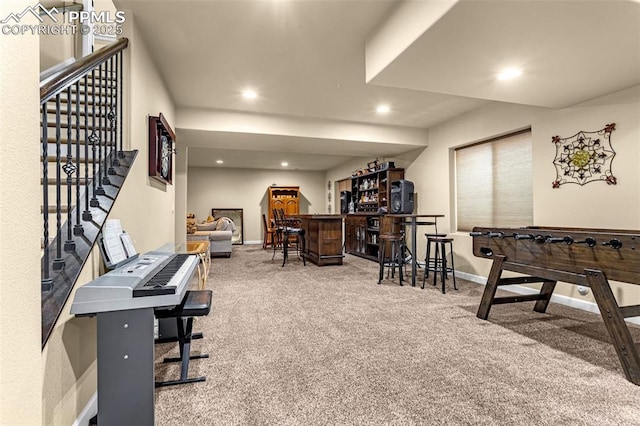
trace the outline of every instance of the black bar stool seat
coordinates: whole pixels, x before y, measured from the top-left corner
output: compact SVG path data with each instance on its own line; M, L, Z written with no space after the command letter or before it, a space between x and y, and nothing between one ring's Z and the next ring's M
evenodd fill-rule
M212 296L212 290L195 290L187 292L181 304L171 309L165 310L157 309L154 315L158 318L176 318L177 323L178 341L180 353L180 357L164 357L163 363L176 362L181 362L181 372L180 379L168 381L160 381L155 383L156 387L170 386L180 384L205 381L207 377L188 378L189 360L196 359L209 358L208 354L191 355L190 350L191 342L194 337L192 332L193 324L193 318L200 316L207 316L211 310Z

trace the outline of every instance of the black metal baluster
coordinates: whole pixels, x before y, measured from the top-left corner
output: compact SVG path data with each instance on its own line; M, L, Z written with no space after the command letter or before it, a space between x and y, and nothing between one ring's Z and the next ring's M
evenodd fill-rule
M64 269L64 260L62 256L61 219L61 121L60 112L61 108L60 101L60 93L56 97L56 123L56 181L55 185L56 195L56 235L58 236L56 239L56 253L52 265L53 271L60 271Z
M84 229L80 221L81 217L80 206L80 192L81 172L80 163L81 159L80 152L80 137L81 127L80 104L80 81L77 81L75 85L76 92L75 101L75 111L76 133L75 145L76 167L77 175L75 181L75 193L76 195L75 200L76 222L73 228L73 235L78 236L83 235ZM86 132L86 121L85 123L85 134Z
M84 80L84 171L85 169L84 176L86 181L85 186L85 209L82 214L82 220L87 221L92 221L92 214L89 208L90 204L89 199L90 181L94 181L89 175L89 116L88 114L89 110L88 93L89 89L88 80L88 75L85 75Z
M102 181L102 185L110 185L110 180L108 176L109 161L108 160L108 150L111 142L110 137L111 136L107 125L108 119L108 113L110 105L109 92L109 62L107 61L103 63L104 69L100 83L102 88L104 87L102 94L104 98L104 108L101 115L102 121L102 129L104 137L104 151L103 160L101 165Z
M124 135L123 131L124 123L124 75L123 71L124 57L121 51L119 55L120 57L120 76L119 74L120 88L120 156L124 159Z
M113 166L120 166L119 158L121 153L121 138L118 134L119 121L121 120L121 114L119 114L120 103L119 94L119 60L120 54L114 55L113 81L114 103L113 109L114 113L114 120L113 124L114 138L115 143L114 147Z
M53 282L50 276L49 265L49 244L48 187L48 133L47 102L42 104L42 147L43 201L43 255L41 269L41 286L43 291L48 291L52 289Z
M99 100L98 117L98 131L102 143L98 147L98 174L97 172L98 186L95 192L99 195L105 195L106 193L103 186L106 175L106 169L103 158L103 144L105 147L107 143L106 136L106 132L104 126L106 111L106 99L104 99L103 85L104 75L104 67L105 63L104 62L99 66L98 95Z
M64 252L71 252L75 250L75 242L72 235L72 194L73 176L76 170L76 166L73 162L72 151L72 112L71 105L73 96L71 85L67 89L67 146L66 163L62 166L62 170L66 173L67 199L67 239L64 244Z
M92 71L92 99L91 103L92 123L92 131L89 140L92 146L92 198L89 205L92 207L99 207L100 204L96 196L97 195L96 180L100 178L96 174L96 153L97 145L100 141L99 133L96 133L96 93L95 68ZM89 104L85 105L87 109Z
M116 120L117 116L116 111L116 103L114 85L114 77L115 73L114 66L114 57L112 56L109 60L109 66L110 70L108 82L109 82L108 91L110 100L109 104L110 104L108 117L109 123L108 130L110 134L109 155L109 166L108 175L116 175L116 172L114 168L114 164L116 159L116 148L117 142L115 128L116 130Z

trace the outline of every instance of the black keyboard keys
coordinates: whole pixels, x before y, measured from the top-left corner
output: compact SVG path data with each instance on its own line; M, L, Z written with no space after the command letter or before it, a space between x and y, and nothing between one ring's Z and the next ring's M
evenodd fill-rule
M176 286L172 285L171 286L167 285L180 268L189 257L189 254L175 254L168 263L157 272L146 280L137 285L133 292L133 297L153 296L171 294L175 294L176 290Z

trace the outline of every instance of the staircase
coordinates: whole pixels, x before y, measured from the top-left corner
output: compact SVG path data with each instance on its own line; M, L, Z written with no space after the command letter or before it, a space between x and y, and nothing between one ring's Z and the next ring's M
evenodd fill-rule
M137 151L123 151L123 52L128 46L128 39L121 39L70 65L56 75L47 78L40 84L41 104L42 215L43 219L41 279L42 295L42 345L43 349L93 247L135 159Z

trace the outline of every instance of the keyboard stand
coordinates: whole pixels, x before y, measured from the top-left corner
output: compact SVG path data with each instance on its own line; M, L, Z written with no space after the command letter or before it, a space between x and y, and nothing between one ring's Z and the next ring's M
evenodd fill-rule
M163 363L176 362L181 362L181 373L179 380L159 381L154 382L156 387L161 387L189 383L199 382L207 380L204 376L193 378L188 378L189 361L195 359L209 358L208 354L191 355L192 330L194 317L208 315L211 308L212 294L212 290L197 290L193 291L188 291L181 304L170 310L162 310L156 311L156 316L161 315L168 318L175 318L178 331L178 338L180 357L165 357Z
M178 254L161 248L144 254L80 287L76 290L70 313L80 317L95 316L97 327L97 386L98 412L96 420L101 426L118 425L154 426L155 420L154 415L155 393L155 368L154 314L156 309L170 309L183 303L189 283L195 272L198 261L195 255L188 256L180 266L174 265L177 269L165 270L165 268ZM160 282L154 283L150 290L136 296L138 285L145 285L150 277L156 278L161 272L164 276Z
M175 342L179 341L177 324L175 320L176 319L165 317L162 314L158 315L161 310L156 310L156 317L158 321L159 337L155 339L155 343L158 344ZM192 333L191 339L193 340L202 339L204 334L200 332Z
M98 388L98 421L100 425L120 425L129 424L154 426L154 418L154 341L153 337L154 319L154 308L145 308L97 313L97 342L98 354L97 358Z

